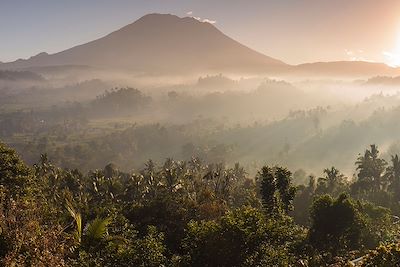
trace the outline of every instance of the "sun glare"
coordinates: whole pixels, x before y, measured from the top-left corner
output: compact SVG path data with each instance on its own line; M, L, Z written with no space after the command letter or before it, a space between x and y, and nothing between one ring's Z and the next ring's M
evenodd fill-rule
M392 67L399 67L400 65L400 33L399 31L397 38L396 43L394 47L391 51L383 51L382 53L384 58L384 62L388 65Z

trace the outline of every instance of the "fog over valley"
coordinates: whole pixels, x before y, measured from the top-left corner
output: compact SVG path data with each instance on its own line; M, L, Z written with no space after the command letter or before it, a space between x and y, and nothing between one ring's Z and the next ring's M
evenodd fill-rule
M399 218L400 214L400 61L395 49L384 48L376 55L377 45L363 31L370 30L385 40L383 33L364 19L371 14L384 18L386 24L392 18L390 10L400 6L389 0L374 4L370 1L337 1L337 5L301 1L307 8L271 0L251 3L252 15L243 9L251 4L236 0L229 15L219 4L213 3L214 10L199 1L175 1L167 2L154 1L147 3L115 1L115 5L93 2L92 14L87 13L87 3L54 3L40 4L41 12L29 4L4 3L4 11L19 8L29 22L33 21L24 8L33 8L31 16L48 15L32 25L32 41L42 35L43 42L33 41L22 46L23 36L16 36L8 29L0 30L0 35L17 39L14 50L7 43L0 48L0 266L352 266L400 266ZM52 30L66 19L59 10L76 11L65 26L65 37L51 37ZM134 20L105 34L106 22L116 25L125 19L127 7L135 10ZM15 55L43 49L50 51L14 60ZM26 34L26 30L18 22L14 31ZM103 9L109 11L109 17L97 18ZM256 49L238 39L258 44ZM76 40L70 36L70 27L76 31ZM254 7L267 12L263 17ZM111 14L120 10L120 19ZM338 50L343 51L344 57L337 56ZM290 27L292 35L284 37ZM254 29L242 30L252 24ZM316 58L305 63L304 58Z

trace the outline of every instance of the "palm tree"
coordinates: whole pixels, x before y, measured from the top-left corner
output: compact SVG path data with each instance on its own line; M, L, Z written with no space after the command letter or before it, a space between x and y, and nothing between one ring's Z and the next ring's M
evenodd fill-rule
M74 237L77 243L80 244L82 240L82 218L80 213L76 211L71 202L67 201L66 202L66 207L70 214L74 220L76 227L75 234L74 232Z
M97 244L95 243L105 238L107 234L107 230L108 226L111 222L111 218L100 219L102 218L97 218L92 221L91 222L86 224L84 234L86 244L91 245Z
M182 174L184 173L183 171L185 167L185 164L181 162L176 162L170 158L168 158L165 162L161 171L161 173L165 181L167 189L172 193L181 183Z
M72 204L67 200L67 209L74 220L75 226L76 224L76 229L73 236L74 236L75 240L78 245L84 245L88 247L94 246L100 243L105 238L107 234L108 226L111 222L111 218L100 219L102 218L97 218L89 223L88 222L83 230L82 227L82 217L80 213L76 211Z
M359 156L356 162L358 172L358 180L363 182L369 185L369 188L365 188L363 189L376 190L380 190L384 184L384 172L386 168L387 162L383 159L379 158L379 151L376 145L371 145L370 148L366 150L363 156Z
M344 180L344 175L340 173L340 171L334 167L332 166L333 167L324 169L323 174L324 172L325 176L318 179L320 183L324 184L326 187L326 193L332 194L336 190L338 186L342 185Z

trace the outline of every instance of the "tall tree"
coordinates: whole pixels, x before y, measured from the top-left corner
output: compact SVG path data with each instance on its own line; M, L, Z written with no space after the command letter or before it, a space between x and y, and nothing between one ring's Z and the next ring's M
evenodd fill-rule
M309 240L312 245L319 250L331 251L335 256L340 250L351 249L356 249L360 247L361 235L361 231L363 226L361 218L354 202L346 195L342 194L337 199L333 199L330 195L324 195L316 199L311 206L311 227L309 233Z
M400 201L400 161L398 155L396 154L396 155L391 157L391 161L392 165L387 168L388 180L389 178L390 184L390 190L393 194L394 197L397 202Z
M379 157L379 151L377 145L371 145L370 148L365 151L364 155L358 157L356 164L358 172L358 180L361 184L359 189L377 191L385 187L385 177L384 175L387 164L385 160Z
M318 181L319 185L318 192L328 194L332 195L336 195L343 192L344 189L345 191L345 182L346 184L345 176L336 168L332 166L331 168L327 168L323 170L324 176L319 178Z
M258 174L257 179L260 183L260 188L262 203L267 214L274 215L281 213L281 212L286 213L293 208L293 201L295 196L296 188L292 184L292 175L290 171L285 168L279 167L271 168L265 165Z

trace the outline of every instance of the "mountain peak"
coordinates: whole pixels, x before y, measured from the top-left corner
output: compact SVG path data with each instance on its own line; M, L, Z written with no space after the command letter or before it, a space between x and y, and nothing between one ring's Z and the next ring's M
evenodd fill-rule
M176 15L170 14L156 13L152 13L143 16L133 23L146 22L192 22L198 23L201 22L193 17L188 16L184 17L180 17Z
M187 27L189 31L190 30L196 31L196 29L210 29L210 25L212 29L217 30L214 26L209 23L202 22L192 17L180 17L175 15L169 14L152 13L141 17L137 20L130 24L114 32L124 32L132 30L134 31L140 28L140 30L151 31L156 29L163 30L167 29L172 32L174 29L179 32L183 27Z
M180 20L181 18L176 15L170 14L155 13L151 13L143 16L134 22L146 21L163 20Z

